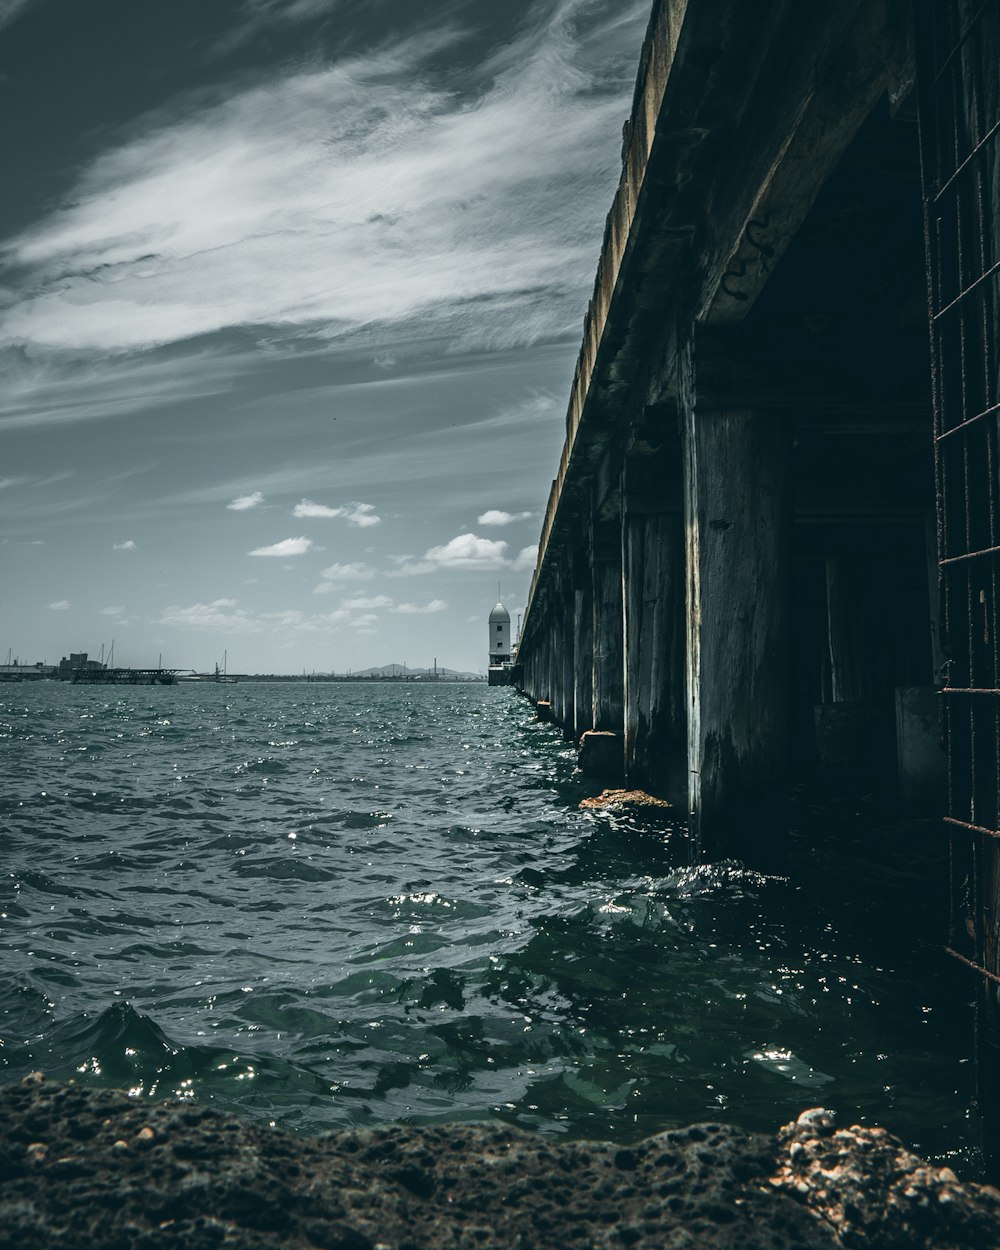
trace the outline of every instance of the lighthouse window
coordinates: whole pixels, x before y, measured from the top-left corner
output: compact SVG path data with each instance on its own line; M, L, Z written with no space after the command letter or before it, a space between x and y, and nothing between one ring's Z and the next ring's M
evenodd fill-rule
M496 628L498 633L502 632L502 625L497 625Z

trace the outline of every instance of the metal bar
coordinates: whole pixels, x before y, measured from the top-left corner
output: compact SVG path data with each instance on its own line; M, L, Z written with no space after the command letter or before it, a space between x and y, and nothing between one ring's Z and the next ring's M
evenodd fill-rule
M951 62L958 54L970 36L975 26L990 3L990 0L985 0L975 14L949 54L941 65L933 80L934 85L938 84L942 76L949 66Z
M1000 830L991 829L986 827L970 823L951 816L947 816L943 818L945 823L951 825L955 826L967 832L973 833L1000 839Z
M1000 689L996 688L958 688L944 687L938 692L944 695L981 695L1000 696Z
M1000 985L1000 977L978 964L964 956L950 947L945 947L946 953L984 977Z
M940 442L974 425L985 417L1000 411L1000 402L990 405L990 406L950 428L934 436L935 442Z
M937 204L986 146L1000 131L1000 120L989 131L975 146L970 153L932 198L932 203Z
M934 314L932 318L935 322L957 306L980 285L1000 270L1000 261L998 261L976 279L957 296L938 312Z
M942 558L939 562L942 567L980 558L987 556L1000 554L1000 545L964 553L955 556Z

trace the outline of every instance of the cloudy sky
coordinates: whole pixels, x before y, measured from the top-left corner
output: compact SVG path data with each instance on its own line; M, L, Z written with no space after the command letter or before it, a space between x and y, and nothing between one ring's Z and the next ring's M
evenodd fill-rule
M0 650L32 662L111 644L123 663L209 668L227 650L230 671L337 671L390 662L484 668L487 618L498 589L514 615L525 600L543 508L560 451L569 385L618 162L649 0L168 0L0 0L0 371Z

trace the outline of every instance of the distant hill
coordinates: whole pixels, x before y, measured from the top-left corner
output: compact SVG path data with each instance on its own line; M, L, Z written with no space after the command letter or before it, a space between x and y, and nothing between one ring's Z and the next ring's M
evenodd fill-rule
M401 664L388 664L357 670L351 670L350 675L357 677L383 677L387 678L432 677L436 674L434 668L425 668L405 666ZM436 670L437 677L464 680L480 680L485 674L474 672L453 670L439 665Z

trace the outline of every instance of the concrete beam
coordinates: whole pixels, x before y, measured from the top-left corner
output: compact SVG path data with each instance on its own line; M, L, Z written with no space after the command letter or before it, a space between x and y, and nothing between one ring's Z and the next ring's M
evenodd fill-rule
M713 858L731 855L749 861L766 861L776 850L784 830L783 808L787 782L788 658L788 597L790 554L790 434L784 420L744 410L701 412L691 403L685 417L685 471L687 546L687 671L689 795L693 829L702 855Z

